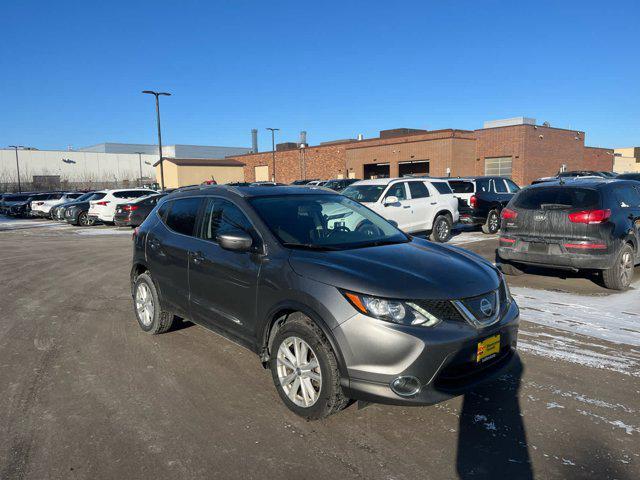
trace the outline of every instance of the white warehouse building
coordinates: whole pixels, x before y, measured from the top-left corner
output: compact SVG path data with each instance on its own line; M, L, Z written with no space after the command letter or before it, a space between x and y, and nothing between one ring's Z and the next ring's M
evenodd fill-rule
M141 144L103 143L75 150L51 150L21 149L17 150L21 185L23 190L54 189L69 189L112 188L154 183L156 179L156 169L154 165L158 160L158 145ZM250 152L251 148L186 145L163 145L163 158L184 158L221 159L227 156L244 154ZM0 149L0 191L16 190L18 173L15 148Z

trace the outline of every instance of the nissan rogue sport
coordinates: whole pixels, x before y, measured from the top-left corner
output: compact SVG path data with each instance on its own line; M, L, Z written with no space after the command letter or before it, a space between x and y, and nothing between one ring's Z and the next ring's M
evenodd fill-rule
M468 251L409 236L366 207L346 197L322 188L286 186L248 187L209 186L187 189L166 196L135 232L131 281L135 312L140 328L155 335L169 330L175 317L182 317L220 333L257 353L265 367L270 369L277 392L290 410L308 419L323 418L344 408L352 399L391 404L429 405L445 400L504 370L515 357L519 311L500 272L490 263ZM368 229L351 229L349 225L368 223Z

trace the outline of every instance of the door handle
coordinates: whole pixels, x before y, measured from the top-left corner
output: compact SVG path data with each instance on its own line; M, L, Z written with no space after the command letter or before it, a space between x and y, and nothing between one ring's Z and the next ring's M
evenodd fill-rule
M429 204L434 205L438 204L436 203L438 202L432 202Z
M410 206L404 206L402 207L406 209L411 208Z
M197 265L202 263L206 260L202 252L189 252L190 257L191 256L193 263Z

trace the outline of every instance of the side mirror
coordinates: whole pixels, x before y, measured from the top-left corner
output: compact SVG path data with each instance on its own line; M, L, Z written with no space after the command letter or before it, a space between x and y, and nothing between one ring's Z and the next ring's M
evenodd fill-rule
M399 203L399 199L395 196L386 196L383 203L386 206Z
M396 228L399 228L399 225L397 221L393 220L387 220L388 224L389 223Z
M250 250L253 244L253 238L246 232L238 230L234 232L218 235L216 239L220 246L224 249L232 251L244 252Z

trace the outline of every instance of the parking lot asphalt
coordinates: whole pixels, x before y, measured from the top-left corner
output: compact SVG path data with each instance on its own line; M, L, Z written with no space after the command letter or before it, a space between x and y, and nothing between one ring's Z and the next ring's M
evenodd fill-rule
M131 253L131 230L105 227L82 228L27 221L0 225L0 393L4 407L0 412L0 479L101 478L303 478L448 479L452 478L635 479L640 477L640 268L629 293L611 293L589 279L538 272L509 279L522 310L520 345L522 363L494 382L465 395L432 407L353 406L321 422L307 422L290 413L279 399L268 371L263 369L254 354L187 321L165 335L151 336L140 331L134 317L128 281ZM474 232L461 232L451 242L492 259L497 239Z

